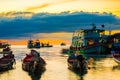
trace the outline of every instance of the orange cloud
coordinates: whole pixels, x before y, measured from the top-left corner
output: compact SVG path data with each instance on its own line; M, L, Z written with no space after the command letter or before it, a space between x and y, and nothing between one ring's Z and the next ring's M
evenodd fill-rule
M69 2L76 1L74 0L62 0L58 1L50 3L46 3L35 6L27 8L26 10L29 11L33 11L33 10L45 8L50 6L60 4Z
M0 13L0 16L5 17L11 18L12 17L20 17L18 16L30 17L35 13L31 12L18 12L12 11L10 12L4 12Z
M45 8L46 7L52 5L48 3L46 3L38 6L29 7L28 9L25 10L31 11L37 9Z

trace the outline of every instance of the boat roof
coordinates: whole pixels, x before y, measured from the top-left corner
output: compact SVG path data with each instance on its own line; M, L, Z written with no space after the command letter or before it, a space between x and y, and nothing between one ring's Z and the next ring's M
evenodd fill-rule
M73 31L76 33L83 32L85 33L86 32L91 32L95 31L100 32L104 32L106 30L100 29L82 29L80 30Z

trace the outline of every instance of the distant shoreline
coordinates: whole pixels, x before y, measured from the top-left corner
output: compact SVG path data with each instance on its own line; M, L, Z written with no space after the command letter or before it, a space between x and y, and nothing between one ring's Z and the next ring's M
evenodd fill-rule
M59 32L57 33L57 36L56 33L53 34L54 35L54 38L53 39L50 39L51 36L49 36L49 33L45 34L48 35L48 39L46 38L45 40L44 38L41 39L40 37L39 40L41 43L48 43L52 45L60 45L61 43L64 43L68 45L70 45L72 40L71 40L72 39L72 33L67 35L67 34L63 34L68 32L61 33ZM27 45L27 41L29 40L29 38L28 39L25 39L23 38L23 39L0 39L1 42L6 42L12 45ZM111 34L120 33L120 30L111 30ZM106 35L109 35L109 31L107 30L105 32ZM34 41L36 40L36 38L33 38ZM67 40L65 40L64 38L67 38ZM61 36L59 36L61 34ZM59 37L61 37L59 38ZM55 37L56 36L56 37ZM61 36L62 36L62 37ZM63 39L62 38L63 38Z

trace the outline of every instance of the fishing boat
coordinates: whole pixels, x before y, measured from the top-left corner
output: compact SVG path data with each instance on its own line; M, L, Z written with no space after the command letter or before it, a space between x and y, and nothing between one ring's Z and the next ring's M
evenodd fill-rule
M12 51L2 51L4 52L0 52L0 70L7 69L12 69L13 68L13 64L15 63L14 53L13 55Z
M93 28L91 29L83 29L74 31L72 39L72 44L71 42L70 50L74 50L72 51L78 50L82 53L88 54L92 54L90 53L94 54L95 53L96 54L105 53L105 44L104 46L105 41L106 41L104 37L107 37L105 35L105 31L102 27L102 29L97 29L95 25L96 24L92 24ZM104 27L104 25L101 26Z
M0 42L0 48L4 48L8 46L9 46L11 45L6 42Z
M34 45L33 40L30 39L28 42L27 47L30 48L34 48Z
M33 50L32 49L30 54L26 54L26 56L23 60L22 63L22 69L26 71L34 73L34 72L41 71L45 69L46 62L45 61L41 56L40 58L40 55L37 51Z
M51 45L48 43L41 43L41 47L53 47L53 45Z
M88 71L88 65L87 61L84 56L80 54L76 56L76 54L75 56L73 52L68 58L67 63L68 61L68 68L82 75L87 73Z
M37 39L34 45L34 48L40 48L40 41L38 40Z

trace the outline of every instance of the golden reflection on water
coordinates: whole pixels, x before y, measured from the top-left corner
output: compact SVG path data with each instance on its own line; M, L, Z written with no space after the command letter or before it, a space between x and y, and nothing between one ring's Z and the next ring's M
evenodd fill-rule
M60 50L64 47L58 46L57 46L50 48L41 48L40 50L38 49L37 51L41 52L41 56L44 58L47 63L46 67L46 71L41 75L39 74L31 75L28 73L22 70L21 66L22 62L21 64L21 59L26 55L24 54L29 53L29 49L26 48L26 46L19 46L21 47L17 46L13 46L15 47L12 47L12 49L15 55L16 59L16 67L15 65L14 69L8 71L2 72L0 72L0 80L120 80L120 75L119 77L120 71L120 66L118 66L118 64L114 62L115 61L111 58L100 58L99 60L95 60L95 62L94 67L96 68L91 68L87 71L89 72L83 76L80 76L72 71L68 69L67 62L67 56L62 56L64 55L60 54Z
M1 74L0 72L0 80L23 80L21 79L27 80L31 80L31 79L26 72L24 72L21 68L21 62L17 61L16 60L16 64L15 67L11 70L2 72Z

